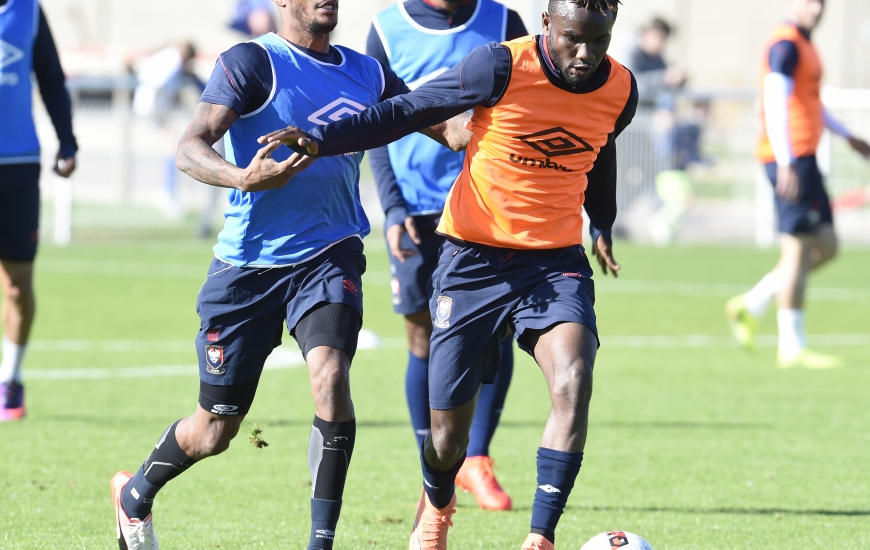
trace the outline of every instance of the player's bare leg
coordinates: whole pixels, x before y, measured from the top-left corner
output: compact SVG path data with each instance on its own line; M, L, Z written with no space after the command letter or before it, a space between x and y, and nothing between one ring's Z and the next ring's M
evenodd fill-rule
M733 332L739 343L749 349L754 349L754 339L759 320L763 317L771 303L775 298L779 310L788 312L777 315L783 318L780 322L785 328L786 340L783 344L787 356L796 356L806 347L798 344L803 341L802 316L807 278L809 274L830 262L838 253L838 241L832 224L823 224L815 234L781 234L781 254L777 265L749 292L730 299L726 305L726 312Z
M552 406L544 431L537 458L538 485L533 504L530 534L523 545L524 549L552 550L555 538L555 530L580 469L587 435L589 408L592 392L593 368L598 342L594 333L586 326L576 323L561 323L542 331L535 331L527 336L527 342L548 383Z
M425 440L422 448L421 459L424 482L424 494L420 502L409 545L409 550L447 550L447 530L452 524L452 515L455 511L455 482L457 474L463 463L468 445L477 402L477 393L472 400L465 404L450 410L431 410L431 433Z
M781 235L781 258L776 270L780 278L780 286L776 298L778 310L779 340L777 362L780 367L804 366L810 368L830 368L840 366L840 358L819 354L808 349L804 328L804 304L807 280L809 273L823 266L837 255L837 238L831 224L823 224L815 234Z
M340 513L344 488L354 446L356 430L355 417L350 388L350 375L351 361L345 353L327 346L319 346L310 350L306 355L316 412L308 447L309 465L312 482L311 513L313 518L308 549L323 548L331 550Z
M2 362L0 362L0 421L19 419L25 415L24 396L24 389L22 384L21 369L35 314L35 297L33 285L33 262L27 262L0 260L0 281L4 298L0 312L3 328L2 351Z
M419 446L430 432L431 419L428 404L428 366L431 334L433 329L431 312L427 311L405 315L405 323L410 356L406 377L406 395L412 423ZM480 508L492 510L510 510L512 506L511 499L499 484L492 469L492 462L486 450L471 454L458 473L456 483L462 489L473 494ZM513 357L512 353L502 358L495 384L481 389L481 393L488 398L480 401L480 410L473 425L477 439L472 448L482 448L488 450L489 443L496 428L512 373ZM512 346L510 334L501 349Z

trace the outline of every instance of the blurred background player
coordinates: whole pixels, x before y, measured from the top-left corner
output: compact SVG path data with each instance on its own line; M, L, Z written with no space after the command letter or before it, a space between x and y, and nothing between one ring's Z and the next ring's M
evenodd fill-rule
M455 152L422 135L412 134L388 146L372 150L369 157L386 218L385 227L392 279L391 286L395 313L403 314L410 348L406 376L406 396L419 449L430 430L428 378L429 362L429 341L432 331L432 320L428 305L431 290L430 281L438 260L438 252L445 238L435 232L447 195L462 168L465 152ZM439 75L462 60L472 49L491 41L500 42L525 36L527 32L519 14L492 0L409 0L394 5L375 17L367 40L367 53L389 67L413 89ZM509 335L501 342L499 371L494 382L482 387L472 430L467 459L457 477L457 485L474 495L482 509L511 510L511 501L494 476L489 447L503 408L513 371L513 343Z
M229 25L232 28L242 33L251 37L256 37L266 33L275 31L275 21L273 15L274 3L270 0L238 0L234 7L232 18Z
M193 71L193 65L196 55L196 47L191 41L183 41L176 44L171 44L142 57L135 65L136 78L137 82L133 97L132 110L136 116L154 120L159 127L164 141L163 172L163 192L158 203L165 216L171 219L181 217L182 211L177 196L178 192L177 183L178 170L175 165L175 149L181 129L171 123L170 113L177 105L181 91L186 86L196 86L201 93L206 87Z
M823 0L787 0L787 21L776 28L769 39L762 66L761 133L758 154L775 189L782 252L778 264L750 292L728 300L726 311L736 338L744 347L753 348L757 324L776 295L779 336L777 363L780 367L832 368L842 364L838 357L821 354L808 349L804 327L804 296L808 274L831 260L837 254L837 238L834 230L831 206L817 162L816 153L824 127L847 139L853 149L870 160L870 145L855 137L823 107L820 96L822 65L819 55L811 40L811 33L819 23L824 7Z
M0 371L0 421L20 419L25 415L24 388L22 384L21 369L35 314L35 299L33 285L33 264L38 245L40 149L33 117L31 72L35 73L36 81L60 143L53 170L62 177L69 177L74 171L77 146L72 127L71 103L55 44L44 14L37 0L0 0L0 275L4 298L1 311L3 331Z
M655 17L640 29L636 41L627 53L625 59L625 66L631 70L637 81L639 97L641 106L654 106L661 95L668 94L685 85L686 81L686 74L681 68L669 64L664 57L668 42L672 33L672 27L667 21L660 17Z

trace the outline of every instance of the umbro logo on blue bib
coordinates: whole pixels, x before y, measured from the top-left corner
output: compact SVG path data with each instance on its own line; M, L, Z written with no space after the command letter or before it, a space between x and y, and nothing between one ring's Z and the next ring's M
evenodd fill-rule
M359 113L367 108L363 105L347 98L340 98L320 109L308 117L308 121L321 125L325 125Z
M24 52L18 48L4 41L0 40L0 70L9 66L19 61L24 58Z

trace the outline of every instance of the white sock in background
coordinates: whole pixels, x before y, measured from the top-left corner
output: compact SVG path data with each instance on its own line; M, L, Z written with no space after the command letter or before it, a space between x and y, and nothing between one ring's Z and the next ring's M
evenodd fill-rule
M22 346L14 343L4 336L2 339L2 362L0 362L0 383L8 383L14 381L21 384L21 366L26 350L27 344Z
M745 305L747 309L755 318L760 319L764 316L766 312L773 300L779 288L779 276L775 272L771 272L766 275L748 292L743 296Z
M778 326L779 330L779 355L781 359L788 360L792 359L798 355L806 346L806 339L804 331L804 315L802 310L798 309L780 309L777 313Z

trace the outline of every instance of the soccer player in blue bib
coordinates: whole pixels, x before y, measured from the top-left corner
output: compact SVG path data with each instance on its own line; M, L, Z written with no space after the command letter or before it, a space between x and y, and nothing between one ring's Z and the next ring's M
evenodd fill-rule
M409 347L408 364L406 374L406 395L419 448L430 431L429 392L429 341L433 329L428 304L431 294L430 280L438 261L438 251L445 239L435 232L446 198L464 163L465 152L455 152L419 134L413 134L389 145L370 151L369 156L386 219L385 228L390 260L392 298L395 312L404 315ZM393 5L374 18L367 42L367 53L389 67L413 89L447 71L475 48L492 41L501 42L525 36L528 32L518 14L493 0L407 0ZM494 477L488 446L496 430L510 382L513 368L513 350L511 338L505 338L500 347L500 366L494 383L485 385L480 393L466 461L457 477L457 485L474 495L482 509L511 510L512 502Z
M54 172L63 177L69 177L75 169L76 140L73 134L70 96L65 87L65 79L54 42L44 14L37 0L0 0L0 281L4 298L0 316L3 324L2 359L0 366L0 422L21 419L25 414L24 389L21 379L21 368L35 314L35 299L33 285L33 268L38 242L40 147L32 114L33 86L30 73L35 73L40 92L60 142L60 148L55 161Z
M193 415L170 425L137 473L119 472L111 479L120 549L158 549L151 513L154 496L168 482L200 460L226 451L251 406L266 357L281 343L282 323L298 342L309 369L316 410L308 451L312 481L310 549L331 549L339 518L345 481L354 446L356 427L348 377L362 320L362 275L365 270L362 240L371 230L358 198L360 152L315 161L273 144L261 147L256 138L276 127L291 124L312 128L355 114L378 102L409 91L402 80L375 60L345 48L330 46L329 35L337 23L337 0L274 0L281 13L281 30L233 47L220 56L194 116L179 144L177 163L184 172L205 183L230 189L225 225L214 248L215 255L196 303L202 323L196 339L201 381L198 405ZM225 137L227 162L218 156L211 145ZM448 134L443 125L426 133L441 140Z

